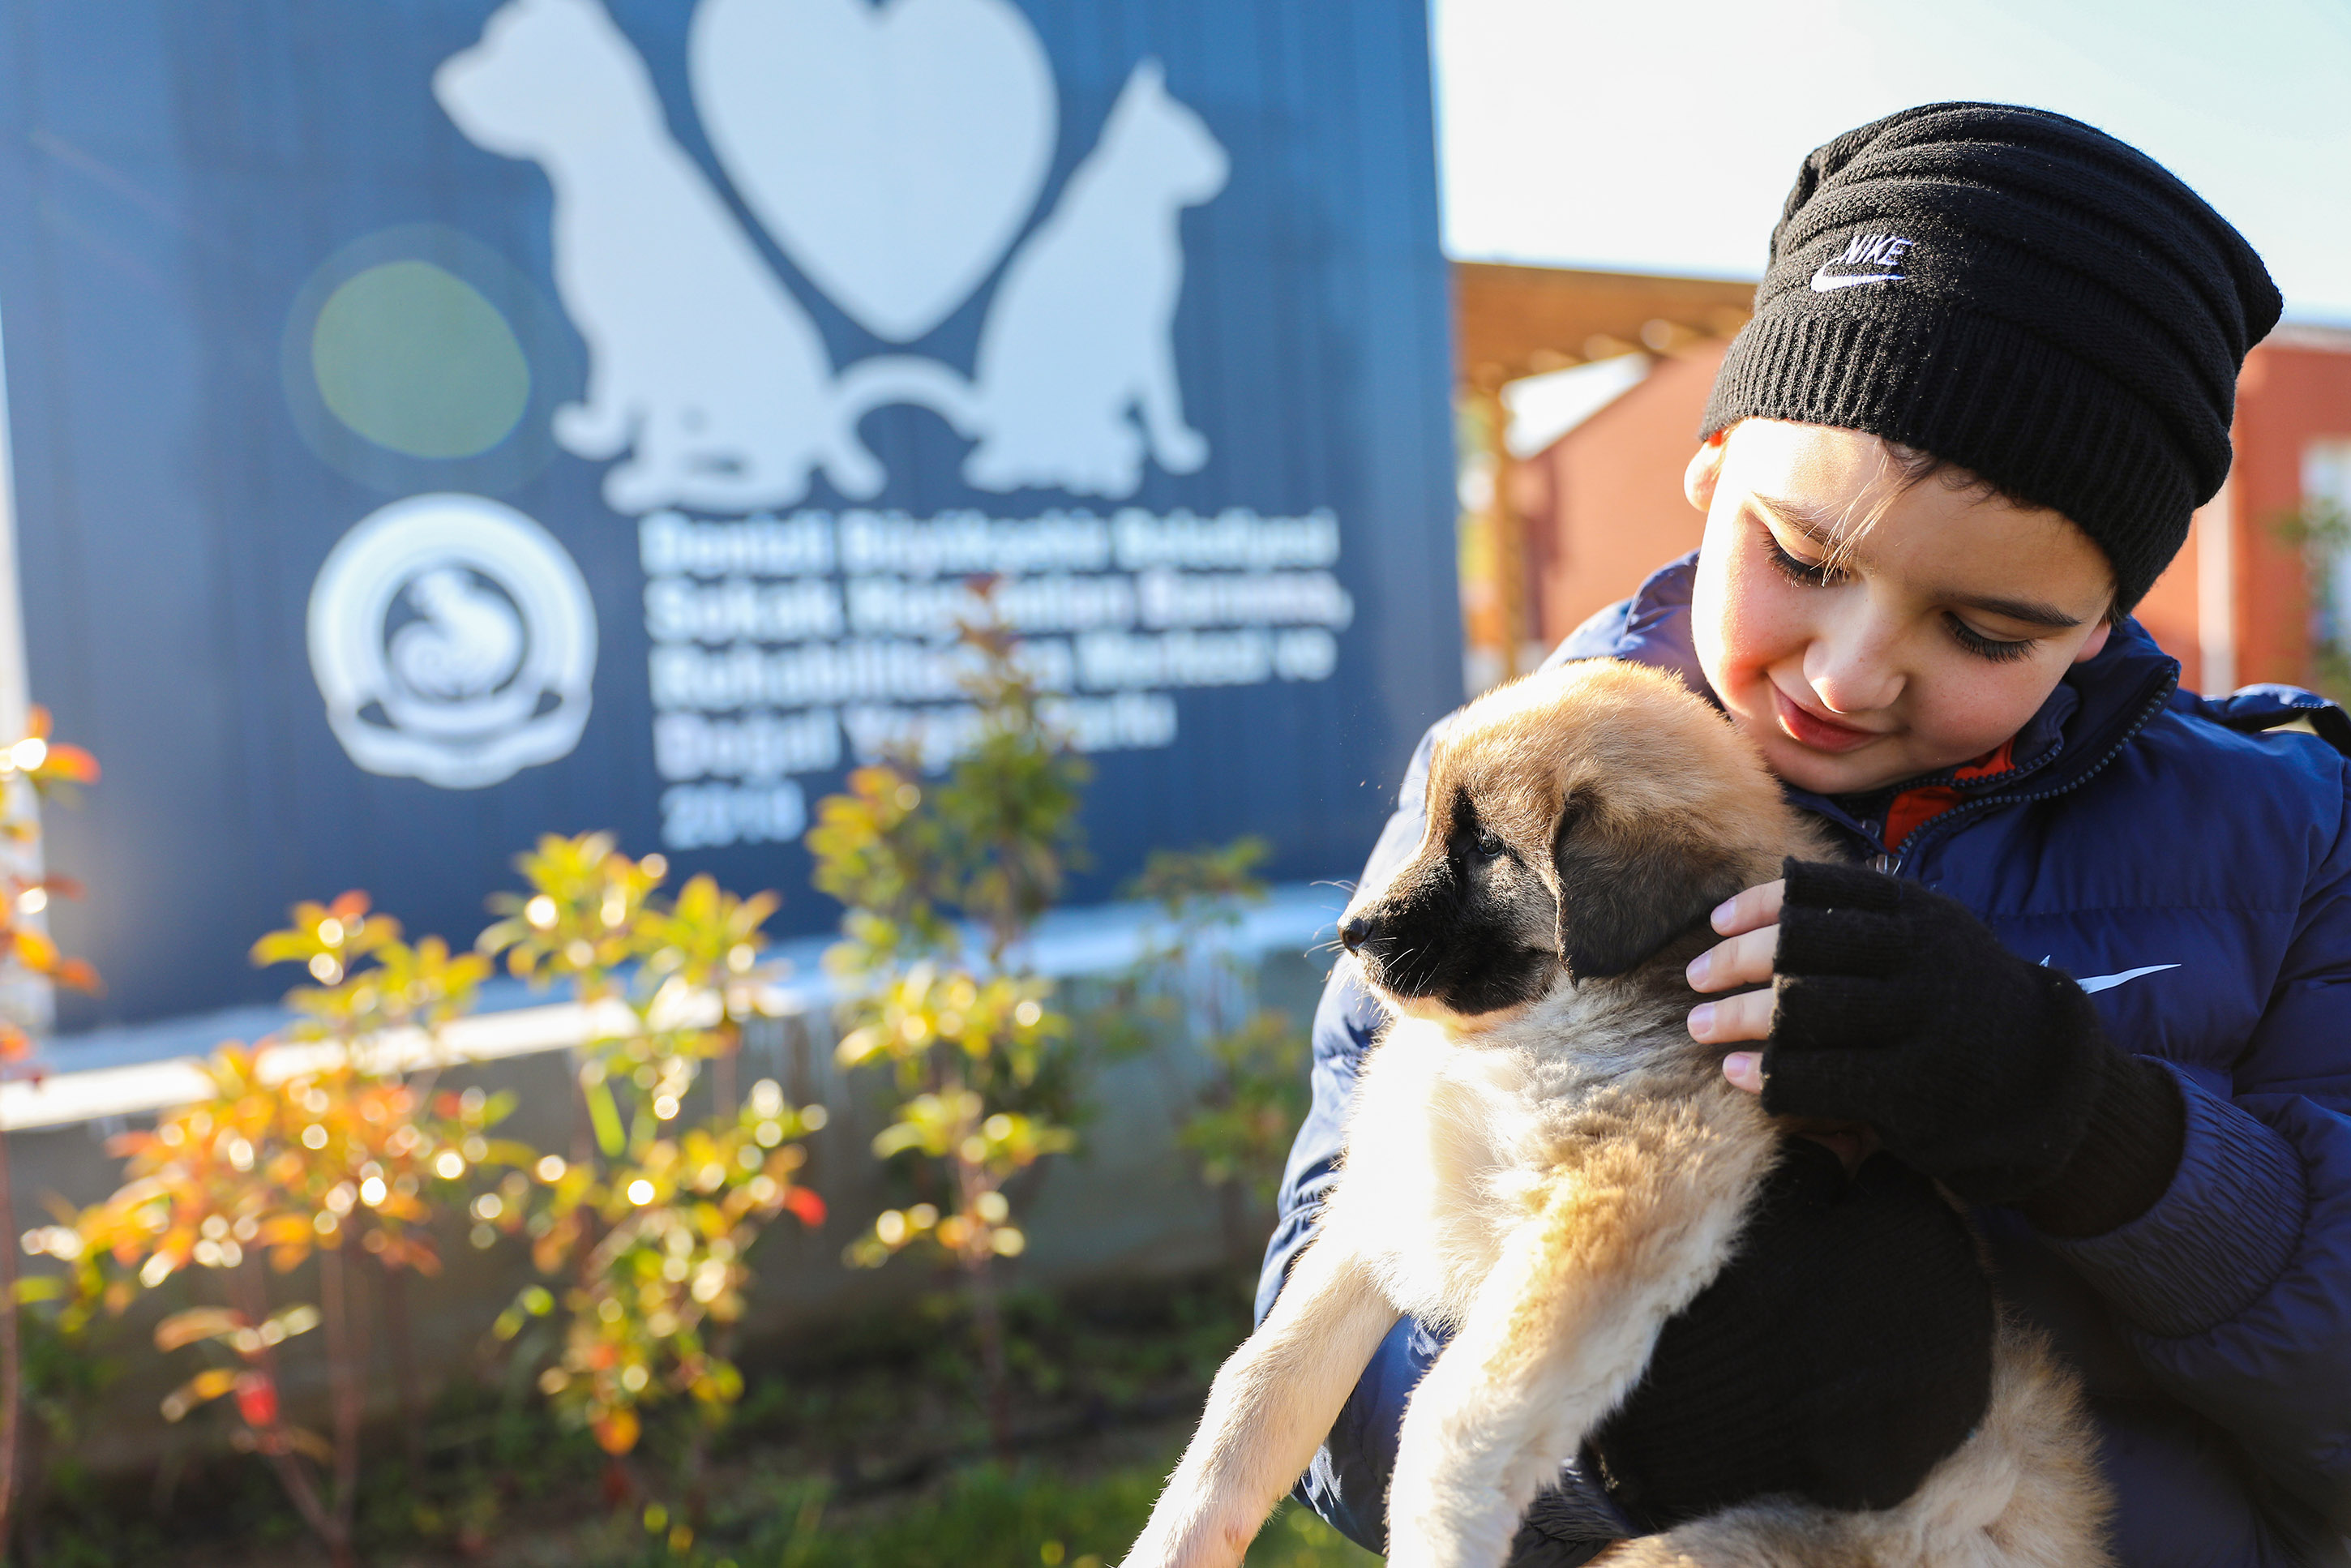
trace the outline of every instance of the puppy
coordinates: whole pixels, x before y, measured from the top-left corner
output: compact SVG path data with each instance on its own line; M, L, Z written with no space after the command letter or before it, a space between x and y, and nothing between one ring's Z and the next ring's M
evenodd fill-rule
M1341 1178L1270 1316L1217 1375L1202 1423L1124 1568L1229 1568L1312 1456L1373 1352L1401 1312L1454 1325L1454 1338L1411 1396L1389 1493L1389 1562L1413 1568L1499 1568L1525 1507L1638 1380L1661 1326L1718 1274L1782 1134L1686 1030L1685 962L1712 941L1706 915L1730 894L1776 876L1783 855L1823 859L1829 852L1728 723L1667 675L1612 662L1588 662L1530 677L1484 697L1459 715L1435 752L1418 852L1383 886L1360 891L1341 931L1392 1019L1362 1069ZM1610 1550L1611 1568L1851 1564L1884 1568L2080 1568L2106 1563L2104 1498L2076 1387L2032 1334L2002 1325L1986 1418L1899 1507L1844 1513L1780 1499L1742 1505Z

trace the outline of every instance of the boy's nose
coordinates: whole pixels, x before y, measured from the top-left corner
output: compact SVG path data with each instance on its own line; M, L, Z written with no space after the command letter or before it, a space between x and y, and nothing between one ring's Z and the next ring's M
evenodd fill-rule
M1903 688L1903 675L1891 655L1890 643L1861 626L1835 631L1813 643L1802 664L1805 683L1823 706L1839 715L1861 715L1890 706Z
M1885 706L1882 702L1867 700L1856 694L1865 683L1848 675L1841 675L1813 680L1811 684L1815 696L1832 715L1842 717L1858 716Z
M1901 689L1901 676L1891 670L1840 669L1811 681L1814 695L1832 714L1841 716L1863 716L1889 707Z

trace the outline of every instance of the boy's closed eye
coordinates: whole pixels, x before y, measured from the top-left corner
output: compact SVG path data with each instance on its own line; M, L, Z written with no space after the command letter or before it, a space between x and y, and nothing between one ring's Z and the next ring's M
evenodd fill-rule
M1850 572L1816 542L1809 541L1793 548L1781 538L1778 529L1768 524L1761 524L1761 537L1772 565L1792 583L1805 587L1827 589L1847 580ZM1943 611L1944 623L1955 641L1971 654L1998 664L2028 657L2042 639L2035 636L2001 637L1979 629L1956 611ZM2067 616L2063 624L2069 626L2080 623Z

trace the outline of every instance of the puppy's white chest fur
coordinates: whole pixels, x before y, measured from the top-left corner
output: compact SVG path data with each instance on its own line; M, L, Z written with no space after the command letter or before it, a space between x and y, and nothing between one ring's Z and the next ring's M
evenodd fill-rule
M1530 1213L1541 1156L1541 1117L1530 1093L1531 1064L1514 1051L1464 1050L1434 1023L1406 1019L1394 1025L1366 1062L1348 1132L1345 1162L1326 1224L1344 1233L1375 1268L1390 1302L1425 1321L1458 1322L1479 1281L1491 1270L1500 1240Z
M1341 1177L1322 1223L1374 1265L1389 1301L1422 1321L1458 1323L1497 1260L1505 1239L1541 1207L1552 1174L1593 1128L1586 1126L1593 1098L1641 1069L1625 1056L1580 1052L1566 1042L1614 1032L1593 1030L1594 1004L1569 991L1546 999L1520 1019L1477 1037L1458 1037L1438 1022L1408 1017L1392 1022L1364 1063L1349 1126Z

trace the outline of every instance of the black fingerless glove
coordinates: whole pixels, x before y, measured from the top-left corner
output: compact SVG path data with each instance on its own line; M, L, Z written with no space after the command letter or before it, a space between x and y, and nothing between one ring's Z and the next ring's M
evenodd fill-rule
M2014 1204L2044 1228L2062 1235L2095 1235L2135 1218L2161 1196L2178 1165L2185 1118L2177 1086L2167 1070L2121 1051L2105 1038L2091 1001L2068 975L2015 956L1963 905L1916 885L1866 869L1792 861L1785 862L1771 1032L1763 1057L1763 1107L1773 1113L1867 1123L1894 1155L1974 1204Z
M1663 1331L1641 1383L1589 1440L1586 1465L1639 1526L1655 1531L1765 1494L1790 1494L1840 1510L1888 1508L1903 1500L1979 1423L1989 1400L1994 1314L1991 1291L1969 1228L1926 1179L1883 1154L1868 1160L1850 1183L1838 1158L1818 1144L1794 1139L1767 1180L1731 1263Z

